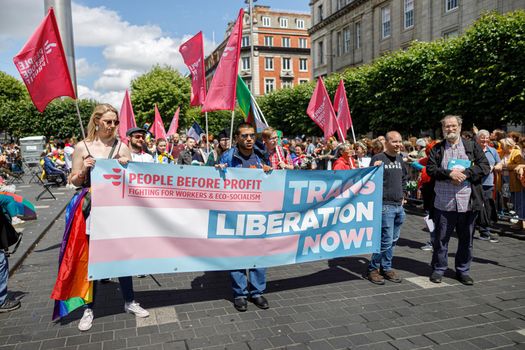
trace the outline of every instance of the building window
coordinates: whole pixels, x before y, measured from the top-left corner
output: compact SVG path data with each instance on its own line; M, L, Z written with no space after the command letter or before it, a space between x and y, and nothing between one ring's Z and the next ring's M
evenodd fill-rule
M273 36L265 36L264 39L264 45L267 46L271 46L269 47L273 46Z
M342 52L342 35L341 31L340 31L336 33L336 56L341 56Z
M291 71L291 58L283 57L282 60L282 70L285 71Z
M305 38L299 38L299 48L307 48L307 39Z
M337 10L339 10L343 8L343 7L347 5L348 1L349 0L337 0Z
M304 29L305 27L305 21L301 19L297 19L296 21L297 29Z
M287 80L282 80L281 83L281 87L284 88L292 88L293 86L293 80L289 79L285 79Z
M283 37L282 40L282 46L285 47L290 47L290 38L288 37Z
M308 71L308 67L307 62L308 62L306 58L300 58L299 61L299 71L305 72Z
M343 29L343 52L344 54L348 54L350 52L351 44L351 36L350 27L346 27L344 28Z
M242 47L245 47L250 46L250 37L248 36L243 36L242 39Z
M317 66L323 65L324 63L324 48L323 41L319 41L317 47L318 47L317 60Z
M361 24L360 22L356 22L355 25L355 48L358 49L361 47Z
M454 10L458 8L459 4L458 5L459 0L445 0L445 8L446 12L448 12Z
M445 39L454 38L452 37L457 37L459 34L458 30L454 30L447 32L443 34L443 36Z
M265 93L269 93L275 90L275 79L267 79L269 78L265 79Z
M319 22L323 21L324 17L323 16L323 5L321 5L323 4L319 5L317 9L318 9L317 17L318 21Z
M241 58L242 62L242 70L250 70L250 57L243 57Z
M280 27L283 28L288 28L288 18L280 17L282 18L279 18Z
M266 27L270 27L271 25L271 18L269 17L263 16L262 19L262 26Z
M274 61L273 57L265 57L265 70L274 70Z
M414 26L414 0L404 0L404 28L406 29L410 28Z
M307 79L299 79L299 84L305 84L309 82L309 80Z
M385 7L381 9L382 17L382 39L384 39L390 37L391 33L391 24L390 11L390 7Z
M250 79L243 79L249 90L252 91L252 86L251 88L252 80Z

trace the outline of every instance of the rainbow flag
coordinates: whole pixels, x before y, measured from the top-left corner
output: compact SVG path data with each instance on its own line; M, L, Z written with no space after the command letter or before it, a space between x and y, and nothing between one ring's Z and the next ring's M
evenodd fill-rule
M93 282L88 281L87 276L88 254L88 238L86 234L86 224L85 215L82 210L90 189L84 189L74 196L66 209L66 224L59 257L59 269L57 279L50 298L55 299L55 304L52 319L55 320L65 316L74 310L93 301Z

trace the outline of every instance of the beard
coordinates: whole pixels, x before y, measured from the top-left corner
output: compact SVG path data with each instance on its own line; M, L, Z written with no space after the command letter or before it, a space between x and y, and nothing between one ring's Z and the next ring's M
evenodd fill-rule
M450 132L444 135L444 136L446 140L450 142L458 140L459 134L460 133Z

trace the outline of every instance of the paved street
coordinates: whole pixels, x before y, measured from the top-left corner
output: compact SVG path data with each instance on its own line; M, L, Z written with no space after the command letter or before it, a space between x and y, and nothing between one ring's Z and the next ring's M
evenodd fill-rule
M137 300L152 313L148 319L138 319L124 312L117 282L100 285L97 293L94 325L90 331L81 334L76 327L82 312L78 311L58 323L51 322L53 302L49 297L57 271L57 259L64 223L63 213L10 278L10 291L22 299L22 309L0 316L0 349L202 349L362 349L486 349L493 348L510 349L525 348L525 260L523 254L525 243L519 235L503 232L499 244L475 240L475 256L471 276L477 281L473 287L464 286L455 280L453 271L449 270L440 286L428 282L430 253L418 249L428 239L428 233L422 231L424 224L421 216L410 214L402 230L394 264L405 279L401 284L387 283L379 287L361 278L370 257L353 257L268 269L268 298L272 307L268 310L260 310L250 303L248 312L238 313L231 305L228 273L222 272L181 273L134 279ZM59 189L58 201L38 201L34 205L50 207L41 209L40 229L35 229L36 222L23 224L24 232L44 232L44 217L51 218L62 210L72 191ZM449 266L453 266L456 241L452 239ZM19 189L25 193L34 190L33 186Z

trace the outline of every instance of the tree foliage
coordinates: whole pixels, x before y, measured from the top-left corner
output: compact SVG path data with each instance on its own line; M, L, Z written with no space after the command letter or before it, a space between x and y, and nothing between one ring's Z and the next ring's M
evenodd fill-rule
M154 105L157 104L160 113L162 117L167 130L177 108L181 107L179 128L184 128L187 124L185 116L189 107L191 87L190 80L182 76L179 72L168 66L161 67L157 65L149 71L133 80L131 84L131 98L136 119L137 125L141 126L145 123L151 124L154 119Z
M326 79L327 91L333 96L340 78L344 81L356 131L360 133L371 131L382 133L390 129L396 129L406 133L418 134L421 130L436 128L441 118L448 113L463 115L465 126L470 127L473 123L486 128L495 128L507 123L522 123L525 107L525 11L516 11L508 14L487 13L462 36L446 40L442 39L428 43L415 42L407 51L399 51L382 57L371 64L347 70L341 74L333 74ZM278 127L290 135L300 133L321 135L321 130L306 116L306 109L314 87L314 83L278 91L260 98L259 103L270 124Z

